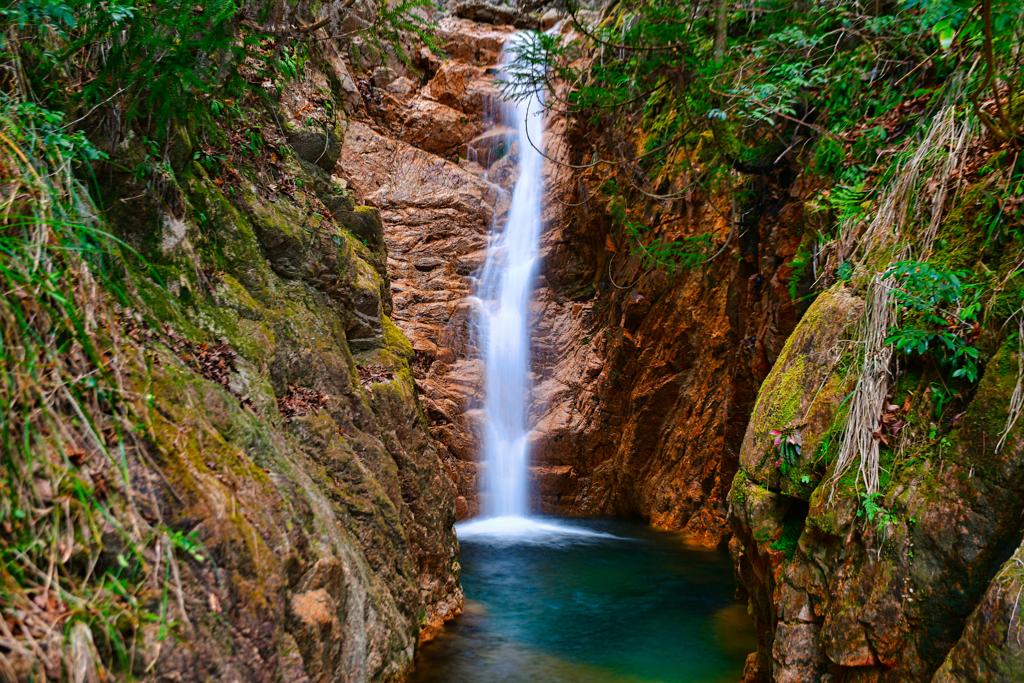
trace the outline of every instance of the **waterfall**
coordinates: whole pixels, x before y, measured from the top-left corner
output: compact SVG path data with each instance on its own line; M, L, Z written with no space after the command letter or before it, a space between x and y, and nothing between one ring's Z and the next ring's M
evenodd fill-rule
M542 93L535 94L514 104L508 102L500 110L498 123L515 124L516 133L508 143L518 142L519 174L512 193L512 201L504 229L495 232L477 287L479 341L485 365L485 422L482 435L483 457L482 518L456 526L461 540L470 538L526 540L543 542L567 537L601 538L609 536L572 525L551 524L527 518L529 510L529 440L528 409L531 398L530 365L530 303L538 258L543 192L542 175L543 157L539 150L543 144L544 130ZM505 55L505 64L514 55L516 42L523 40L523 33L512 37Z
M483 511L486 517L525 516L528 512L528 469L529 465L527 411L530 399L530 302L537 261L541 219L542 185L542 156L534 146L541 147L543 135L542 103L538 94L514 104L506 104L501 116L509 123L515 120L519 154L519 174L512 193L512 200L505 227L492 243L478 286L481 346L486 368L485 405L486 421L483 432L484 474L482 492ZM505 59L514 51L515 36Z

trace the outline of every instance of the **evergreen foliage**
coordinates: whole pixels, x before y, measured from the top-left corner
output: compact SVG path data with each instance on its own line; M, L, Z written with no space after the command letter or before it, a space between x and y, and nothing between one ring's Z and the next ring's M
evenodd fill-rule
M1024 6L1017 0L897 0L865 5L837 0L818 1L762 0L752 3L622 0L598 15L572 0L565 5L572 32L533 35L517 52L503 86L508 96L523 97L542 91L548 107L593 132L590 147L571 162L612 172L643 202L666 202L680 195L665 191L672 179L684 175L711 197L737 192L743 183L727 171L753 177L775 173L792 164L798 156L835 187L821 201L845 219L857 220L896 168L905 142L921 134L931 116L943 106L958 105L959 116L977 116L993 136L1020 147L1024 103L1021 64L1024 42ZM618 130L633 130L635 145L624 144ZM650 238L643 248L658 249Z
M53 109L78 112L83 117L98 110L110 110L121 126L142 120L151 137L163 140L172 125L210 124L212 112L206 102L217 99L237 99L249 92L258 93L271 81L298 77L299 67L319 39L314 30L331 26L327 19L307 25L294 18L311 11L303 2L293 7L278 0L260 0L255 4L229 0L215 0L200 4L175 0L154 0L121 4L84 0L17 0L0 13L0 21L7 29L0 45L0 56L9 74L7 93L17 80L20 88ZM427 23L415 10L432 4L425 0L403 0L381 6L371 22L352 14L360 27L336 38L344 40L357 33L381 58L390 50L402 61L410 61L402 43L411 37L435 46ZM281 17L293 17L282 26Z

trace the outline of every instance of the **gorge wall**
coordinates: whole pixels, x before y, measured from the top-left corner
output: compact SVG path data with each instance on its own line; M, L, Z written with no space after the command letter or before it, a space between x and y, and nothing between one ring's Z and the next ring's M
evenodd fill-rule
M532 452L537 511L562 514L608 514L641 518L666 529L684 530L706 545L729 545L759 636L759 650L748 659L745 681L1015 681L1020 668L1019 621L1021 483L1019 425L1007 432L1004 447L994 450L1007 425L1007 408L1018 386L1019 348L998 314L978 334L986 359L977 389L954 399L956 410L936 419L932 376L912 363L898 366L876 437L896 443L890 424L908 425L884 465L884 481L871 513L855 481L829 479L846 400L857 385L853 349L866 310L864 280L837 277L837 257L814 255L814 281L794 269L795 258L836 217L818 204L823 180L797 156L768 174L737 171L737 180L754 199L744 206L693 186L685 175L668 180L660 202L628 190L625 196L660 240L711 232L715 255L693 269L653 268L613 219L601 187L607 172L576 167L591 131L556 114L547 120L543 262L534 293L534 379ZM502 130L492 78L503 44L514 28L449 17L438 25L448 60L420 53L421 79L396 67L366 73L333 171L359 202L378 208L382 218L395 325L411 339L411 374L439 460L453 488L454 519L478 513L477 487L483 368L473 337L473 276L483 263L488 233L506 214L518 151ZM962 228L975 221L971 188L987 181L967 174L953 200L938 190L955 182L947 175L916 178L921 197L940 197L936 258L959 267L987 269L1011 296L1015 257L982 250L979 235ZM798 430L805 454L783 473L772 431ZM971 146L975 170L996 151L977 133ZM870 243L862 249L866 263L885 251Z
M685 530L711 546L728 538L727 499L746 422L761 380L767 374L798 317L787 288L791 270L786 263L795 253L803 232L803 185L782 186L775 178L765 179L768 209L734 238L729 221L728 198L709 197L697 190L670 202L648 204L646 218L653 224L667 224L657 235L669 240L710 231L726 250L697 269L679 271L645 266L639 248L612 225L596 187L605 179L597 171L580 174L564 165L550 164L543 271L536 300L538 314L536 426L533 443L543 510L565 514L610 514L642 518L666 529ZM551 154L564 164L573 159L569 149L575 132L556 119L552 132L563 140ZM675 179L667 194L674 194L688 183L685 177Z
M57 269L72 262L70 293L99 352L99 369L77 341L55 370L57 396L63 380L77 392L46 407L45 437L22 472L4 468L4 476L27 483L17 504L37 511L4 522L5 584L0 634L0 679L14 682L49 680L401 681L410 673L416 648L462 609L454 492L419 399L413 372L421 357L395 323L392 281L402 282L401 250L387 245L380 209L366 205L346 186L338 156L376 141L359 88L331 42L321 42L296 77L242 71L264 89L236 101L218 102L220 116L213 128L175 126L164 145L152 141L142 123L122 127L117 108L97 107L82 118L82 128L109 159L97 158L91 169L101 210L86 217L103 231L88 238L119 255L116 260L44 260L58 237L46 237L29 254ZM48 170L44 156L32 159L5 109L5 202L58 204L89 196L84 186L67 195L30 184ZM460 183L459 201L478 217L481 247L497 195L488 185ZM394 156L382 151L380 171L390 174ZM433 202L425 181L417 200ZM420 170L434 178L433 155ZM374 86L362 80L371 106ZM409 120L410 140L420 134ZM449 209L435 201L439 217Z
M409 674L416 648L463 608L454 522L477 514L483 366L474 342L472 292L492 230L508 212L518 153L501 121L493 79L504 42L520 25L550 29L559 17L463 3L438 22L439 53L411 45L412 69L396 59L357 61L324 38L295 79L245 73L264 94L229 103L213 137L182 126L158 149L142 129L121 128L118 110L100 108L83 116L82 129L111 159L93 164L104 226L126 245L120 295L89 296L90 312L122 409L97 391L88 395L96 430L74 423L68 443L28 475L39 520L66 502L71 541L51 560L67 569L61 581L107 581L88 600L51 588L49 574L18 558L27 579L0 620L0 677L21 682L75 675L150 680L399 681ZM936 415L935 368L899 364L877 428L886 441L884 481L869 513L855 477L832 479L836 443L857 378L854 344L870 300L863 278L838 278L835 259L817 284L794 270L794 258L835 216L811 202L824 181L797 155L769 173L735 175L754 198L747 206L698 187L684 174L664 183L664 201L626 190L625 199L660 240L710 233L715 253L693 269L654 268L613 218L602 186L611 172L584 167L595 132L556 113L547 120L543 250L534 296L533 474L541 513L632 516L730 550L760 638L744 681L933 681L940 683L1020 680L1024 435L1006 413L1021 387L1021 341L1006 324L1020 305L1016 253L982 248L981 192L995 181L980 170L998 149L975 131L964 179L921 177L920 196L942 196L935 256L953 267L985 272L998 295L976 338L984 354L980 380ZM804 454L783 472L775 438L782 429L800 432ZM63 631L69 604L91 616ZM96 506L69 512L83 490ZM866 246L860 266L886 252ZM32 531L27 521L4 532L12 537ZM4 169L18 169L17 155L4 151Z
M744 429L759 386L798 317L789 301L787 260L795 254L802 232L802 186L770 187L770 214L744 230L742 258L721 257L702 269L670 275L662 270L645 271L627 241L610 236L610 220L601 200L587 200L602 179L598 173L581 175L551 160L545 162L545 206L541 269L534 294L534 380L532 453L537 509L546 513L639 516L665 528L686 529L713 546L727 539L726 503ZM499 121L484 135L486 120L499 112L492 78L503 41L515 29L446 18L439 26L451 59L443 63L425 86L412 90L400 76L379 89L378 131L357 122L347 132L338 167L360 197L381 209L388 244L396 323L410 338L415 351L414 374L431 429L456 488L459 520L478 511L477 485L483 366L473 342L472 275L482 266L488 231L506 214L518 153ZM697 193L670 206L661 218L674 222L673 235L702 232L713 226L722 242L730 232L729 222ZM562 162L570 156L565 121L558 116L547 122L547 154ZM426 139L411 131L434 131Z

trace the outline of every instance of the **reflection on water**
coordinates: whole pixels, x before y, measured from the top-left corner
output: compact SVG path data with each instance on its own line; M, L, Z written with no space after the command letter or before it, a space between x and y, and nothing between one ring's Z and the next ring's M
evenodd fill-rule
M742 605L735 603L732 568L728 555L682 543L679 535L659 532L644 525L608 520L560 521L598 535L566 534L560 542L530 543L498 541L480 533L461 539L462 580L467 599L464 613L419 651L412 683L715 683L738 680L746 654L757 648L752 624Z

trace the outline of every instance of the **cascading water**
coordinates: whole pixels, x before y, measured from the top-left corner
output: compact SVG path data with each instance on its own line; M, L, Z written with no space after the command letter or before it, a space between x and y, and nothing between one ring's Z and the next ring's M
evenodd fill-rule
M476 292L478 316L477 343L485 362L486 373L483 440L482 517L456 525L466 612L419 652L413 683L477 683L543 681L547 683L627 683L640 680L674 683L737 679L757 638L742 605L733 601L734 588L728 555L688 548L676 535L625 522L605 520L563 520L529 517L530 303L538 263L543 191L541 146L544 136L541 101L535 97L493 112L496 126L508 126L508 133L492 129L489 139L505 134L504 149L518 149L519 173L505 227L497 224ZM483 166L495 162L488 151Z
M485 465L483 499L485 515L489 517L524 516L528 513L528 479L527 411L531 388L528 376L530 371L529 308L540 234L542 190L541 174L542 156L526 139L527 131L534 145L542 145L543 131L542 104L537 94L514 105L506 105L503 118L514 118L517 125L519 157L519 174L513 192L507 223L489 253L479 287L481 330L486 373L485 409L487 418L483 440Z
M484 465L482 495L483 518L458 526L459 535L463 540L475 536L525 537L536 540L556 535L599 535L581 528L550 524L528 519L529 446L528 407L530 400L530 303L538 256L543 192L542 175L543 157L539 150L543 144L544 130L542 93L536 93L513 104L508 102L499 111L500 123L515 123L516 136L509 143L518 142L519 171L505 228L497 234L491 246L477 289L480 342L486 369L485 408L486 418L483 433ZM518 34L511 39L505 56L506 65L525 34Z
M530 303L538 263L543 191L542 175L543 103L537 96L492 110L495 125L487 139L503 136L499 150L518 149L519 170L506 225L496 227L475 294L478 314L477 343L485 362L485 418L483 432L482 517L455 525L460 542L461 581L465 592L465 614L447 626L445 635L426 644L419 652L412 683L477 683L543 681L547 683L627 683L640 680L674 683L737 679L757 639L743 605L735 602L728 555L689 548L676 535L625 522L605 520L553 520L529 516ZM485 167L494 163L490 150L479 157ZM519 34L507 50L511 53L525 36Z

